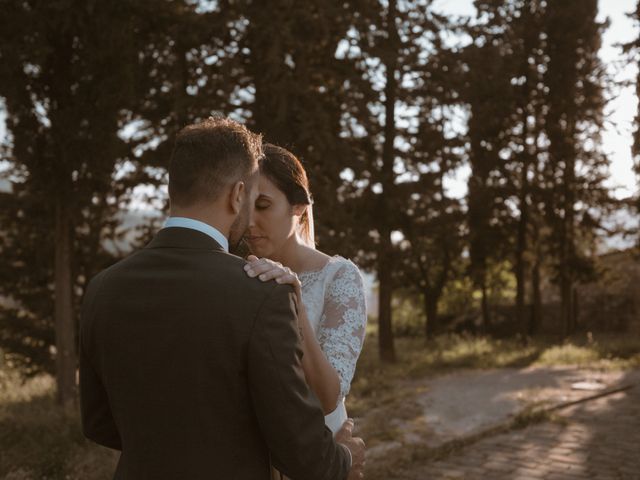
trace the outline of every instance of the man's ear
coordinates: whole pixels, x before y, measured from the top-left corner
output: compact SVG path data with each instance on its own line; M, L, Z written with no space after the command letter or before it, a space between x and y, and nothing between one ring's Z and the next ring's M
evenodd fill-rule
M238 181L232 185L229 196L229 204L230 208L235 215L239 214L242 208L242 206L245 200L245 185L243 181Z

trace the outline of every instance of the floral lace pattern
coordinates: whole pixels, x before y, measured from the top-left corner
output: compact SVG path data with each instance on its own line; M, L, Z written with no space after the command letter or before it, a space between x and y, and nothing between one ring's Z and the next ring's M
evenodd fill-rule
M336 370L340 378L341 399L348 394L358 358L364 341L367 317L363 281L357 266L350 261L338 256L331 258L325 267L316 271L298 274L302 284L302 296L307 315L318 339L320 345L328 360Z

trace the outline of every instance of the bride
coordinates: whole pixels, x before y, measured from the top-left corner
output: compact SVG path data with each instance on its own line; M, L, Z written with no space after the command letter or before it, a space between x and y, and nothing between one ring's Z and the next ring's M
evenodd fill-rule
M325 414L325 423L335 435L347 418L345 402L363 344L367 319L362 278L356 265L341 256L329 256L315 249L312 204L306 172L298 159L286 149L266 143L260 168L259 191L252 221L244 238L251 252L245 269L248 275L264 281L275 279L278 283L291 284L296 293L299 328L303 352L302 365L307 383L320 401Z

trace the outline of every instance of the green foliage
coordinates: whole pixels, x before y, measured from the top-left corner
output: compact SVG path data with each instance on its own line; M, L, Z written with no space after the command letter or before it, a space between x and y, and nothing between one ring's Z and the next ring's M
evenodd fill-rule
M489 295L492 304L499 305L512 304L515 297L516 282L514 276L512 263L509 261L501 261L497 260L492 262L489 266L487 274L488 278L487 284L489 291Z
M477 291L469 276L461 276L452 281L445 287L440 304L440 310L443 315L455 317L478 309L477 294L473 293Z
M400 337L420 337L424 329L425 318L420 296L409 290L395 290L392 302L394 325L394 334Z
M398 284L392 299L394 334L400 337L420 337L424 336L426 317L424 290L417 285ZM454 319L471 315L481 310L481 291L476 288L470 278L465 276L457 280L448 282L440 295L438 313L438 333L445 332L451 328L449 322ZM488 295L493 305L511 305L515 295L515 280L510 262L491 262L487 274ZM409 274L405 269L397 278L407 278Z

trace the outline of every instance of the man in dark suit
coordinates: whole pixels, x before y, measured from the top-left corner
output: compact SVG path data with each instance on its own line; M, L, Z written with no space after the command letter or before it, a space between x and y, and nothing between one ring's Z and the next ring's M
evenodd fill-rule
M242 259L227 253L229 243L237 244L248 225L255 201L261 138L230 119L211 119L184 129L177 137L169 173L171 217L148 246L98 274L88 285L82 308L80 347L80 380L83 433L96 443L122 451L114 478L130 480L269 479L271 463L286 476L299 480L339 480L363 477L364 443L351 435L352 424L348 422L334 439L325 424L320 404L304 382L296 316L290 287L247 277Z

